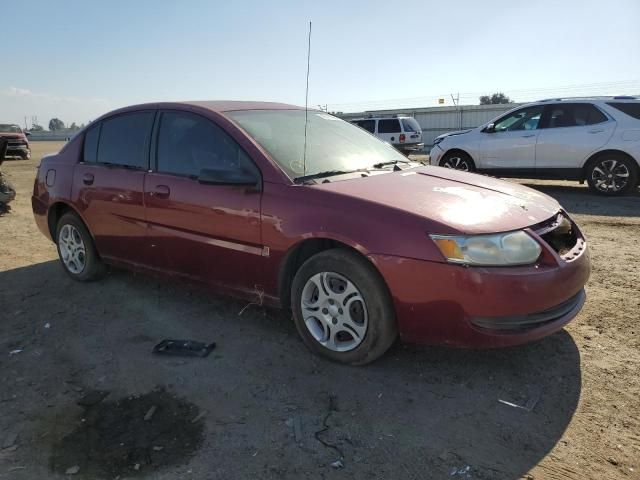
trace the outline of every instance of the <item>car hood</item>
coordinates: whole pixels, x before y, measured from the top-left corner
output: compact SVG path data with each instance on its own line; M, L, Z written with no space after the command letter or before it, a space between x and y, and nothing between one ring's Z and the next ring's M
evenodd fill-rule
M468 173L440 167L424 166L402 171L318 184L314 187L398 209L424 218L460 233L493 233L521 229L547 220L559 211L561 207L553 198L527 187L477 174Z
M451 136L461 135L464 134L468 133L472 131L472 129L466 129L464 130L454 131L445 133L440 135L436 137L436 139L445 138Z

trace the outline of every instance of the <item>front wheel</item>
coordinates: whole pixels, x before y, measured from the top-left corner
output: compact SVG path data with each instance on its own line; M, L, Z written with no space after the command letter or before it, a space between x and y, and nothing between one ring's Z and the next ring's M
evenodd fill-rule
M607 154L599 157L588 166L587 171L587 181L592 191L604 195L615 195L627 193L633 189L638 183L638 168L636 164L628 158L622 155L616 154Z
M354 365L367 364L382 356L395 340L397 333L395 314L387 287L379 273L368 260L356 253L345 249L332 249L318 253L305 262L296 273L292 286L292 308L296 327L306 345L313 351L336 362Z
M90 281L99 278L104 271L104 265L101 261L94 246L92 237L81 219L75 213L69 212L63 215L58 222L56 232L56 240L57 248L62 265L67 274L76 281Z
M452 169L469 172L473 172L475 168L474 167L473 161L467 154L460 152L451 152L444 155L444 156L440 162L439 166Z

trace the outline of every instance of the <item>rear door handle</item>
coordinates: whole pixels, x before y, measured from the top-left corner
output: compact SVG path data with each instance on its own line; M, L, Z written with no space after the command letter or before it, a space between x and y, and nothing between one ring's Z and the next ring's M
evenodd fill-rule
M526 134L521 136L523 137L521 138L530 138L535 136L535 134Z
M170 194L170 189L168 186L164 185L157 185L154 190L150 192L150 195L154 197L162 199L169 198Z
M94 181L94 175L90 173L85 173L83 176L82 180L85 185L92 185Z

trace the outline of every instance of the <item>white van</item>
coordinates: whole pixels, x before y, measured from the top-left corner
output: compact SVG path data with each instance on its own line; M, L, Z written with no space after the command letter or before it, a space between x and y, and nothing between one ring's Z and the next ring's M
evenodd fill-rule
M368 131L384 141L392 145L406 155L424 148L424 144L422 141L422 131L420 126L416 120L412 117L406 116L395 116L391 117L369 117L350 120L350 122Z

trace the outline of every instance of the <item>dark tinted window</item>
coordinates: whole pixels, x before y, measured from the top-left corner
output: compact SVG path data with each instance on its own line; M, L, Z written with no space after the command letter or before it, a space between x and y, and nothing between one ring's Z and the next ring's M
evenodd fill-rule
M607 104L612 107L613 107L622 112L636 119L640 119L640 102L634 103L612 102Z
M386 119L378 121L378 133L399 133L401 132L399 120L397 119Z
M141 112L120 115L101 123L97 162L142 168L147 168L147 147L149 143L153 120L154 112Z
M375 131L375 120L363 120L355 122L355 123L362 128L370 132L370 133L374 133Z
M508 131L531 130L537 130L544 106L533 106L517 110L496 121L494 125L494 130L497 132Z
M209 120L198 115L187 113L165 112L162 116L158 135L157 162L157 168L160 172L197 177L203 169L231 170L242 169L256 174L257 169L245 153L234 140L219 127Z
M554 128L580 126L590 125L606 121L607 117L592 104L560 104L548 106L547 117L545 120L544 128Z
M97 159L97 155L98 141L100 129L100 125L96 125L91 128L85 133L84 144L83 158L84 162L96 163Z

